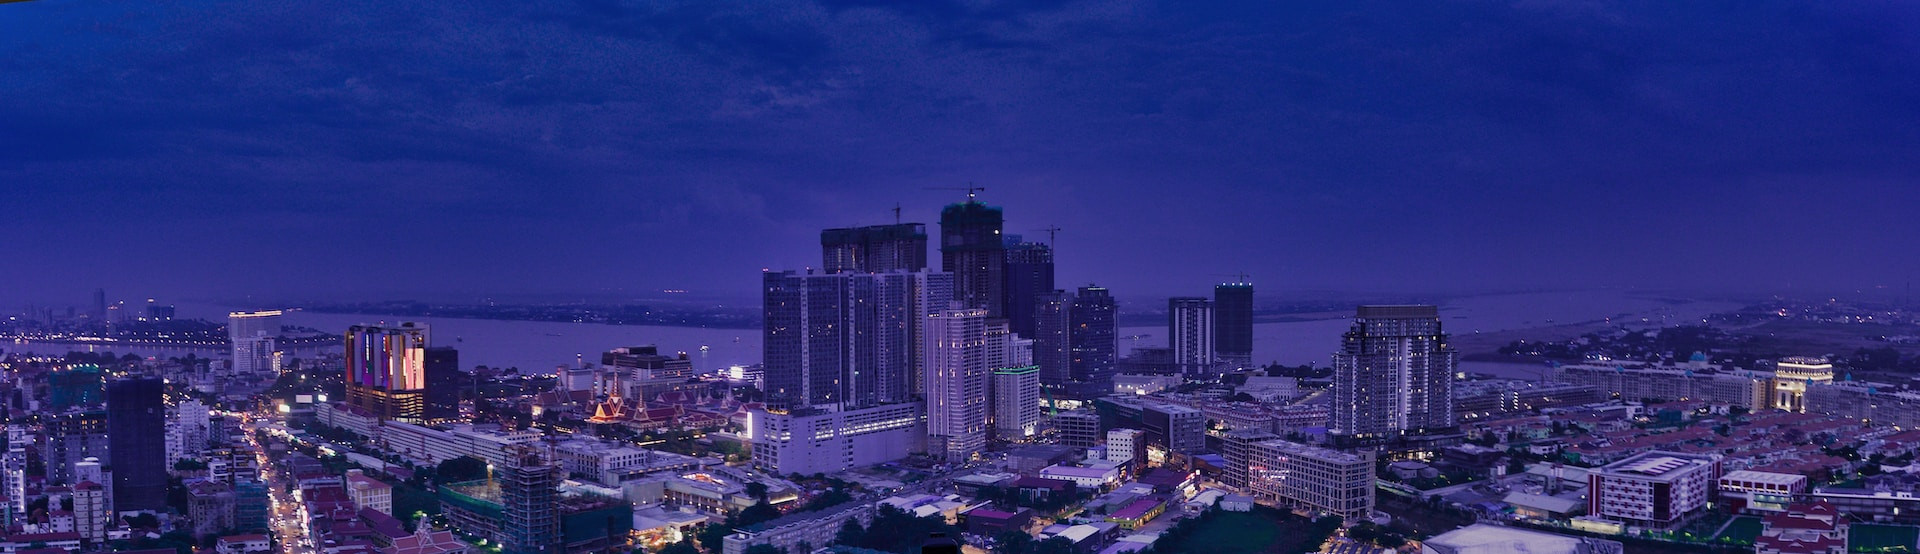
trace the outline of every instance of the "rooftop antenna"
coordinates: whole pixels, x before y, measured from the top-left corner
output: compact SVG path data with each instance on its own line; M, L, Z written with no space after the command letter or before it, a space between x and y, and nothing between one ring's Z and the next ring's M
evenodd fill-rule
M892 208L892 211L895 216L896 220L896 225L900 224L902 219L902 209L901 205L897 202L895 207Z
M1234 283L1250 283L1250 275L1244 272L1229 274L1212 274L1215 276L1226 277L1235 279Z

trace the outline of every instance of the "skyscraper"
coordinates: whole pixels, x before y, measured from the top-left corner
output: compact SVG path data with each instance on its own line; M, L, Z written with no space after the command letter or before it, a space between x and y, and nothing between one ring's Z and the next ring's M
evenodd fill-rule
M990 378L985 309L945 309L928 317L925 333L926 404L928 417L928 448L931 453L949 460L963 460L984 448L986 443Z
M1208 299L1199 297L1175 297L1169 299L1169 343L1174 359L1182 374L1194 375L1212 370L1214 359L1214 305Z
M108 415L107 419L108 449L112 454L112 505L119 511L155 510L162 511L167 508L168 465L166 461L164 383L160 378L135 377L114 380L107 387Z
M350 327L345 337L347 402L385 419L414 423L425 422L425 395L427 387L425 360L430 337L426 324L407 322L397 326L357 325Z
M997 440L1015 442L1030 439L1037 433L1040 414L1039 370L1037 366L1027 366L996 369L992 371L992 415L994 436Z
M1070 380L1083 383L1098 383L1108 381L1117 366L1117 304L1107 288L1089 285L1080 288L1071 305L1069 336L1071 355Z
M927 269L927 235L924 223L903 223L898 224L822 230L821 237L823 256L823 272L828 273L853 272L868 272L881 273L895 271L919 272Z
M424 418L431 421L455 420L460 416L459 405L462 394L472 382L471 377L459 368L458 351L452 347L428 347L424 354L424 370L426 375L425 410Z
M1252 364L1253 328L1253 286L1251 282L1221 283L1215 287L1213 330L1214 350L1219 359L1234 368L1246 367Z
M923 272L800 274L789 271L763 273L764 313L764 355L766 391L775 403L793 407L837 405L851 408L911 400L919 389L917 372L924 317L950 304L954 277L947 273Z
M960 301L963 307L986 309L989 317L1006 317L1005 296L1006 277L1005 273L1006 255L1002 234L1003 218L1001 209L971 200L964 203L948 205L941 212L941 233L942 270L954 274L954 299Z
M1452 432L1456 426L1453 408L1453 381L1456 353L1448 343L1435 306L1360 306L1350 330L1344 334L1342 348L1334 355L1333 410L1329 432L1340 444L1375 444L1402 437Z
M1074 297L1066 291L1056 290L1038 296L1035 307L1034 354L1035 363L1039 366L1039 380L1045 387L1059 387L1071 380L1072 351L1071 346L1071 308Z
M1046 244L1020 241L1018 236L1008 236L1006 250L1005 318L1009 320L1012 332L1024 337L1035 337L1037 310L1041 297L1054 290L1054 260L1052 248Z

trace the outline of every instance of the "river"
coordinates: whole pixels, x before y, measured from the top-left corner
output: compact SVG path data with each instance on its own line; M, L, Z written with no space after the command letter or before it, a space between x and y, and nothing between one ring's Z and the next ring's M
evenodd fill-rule
M483 365L542 370L573 363L580 354L595 362L599 352L618 346L658 345L664 352L687 351L701 370L758 363L762 355L760 330L515 321L294 312L288 314L286 324L336 331L358 323L421 321L432 326L432 344L459 348L463 366ZM1727 302L1675 301L1623 290L1484 295L1457 299L1440 306L1446 331L1457 335L1576 323L1610 318L1654 325L1699 321L1704 315L1739 307ZM1350 321L1344 317L1255 324L1255 361L1327 365ZM224 357L224 352L204 349L91 347L60 344L7 345L9 350L55 353L70 350L104 350L145 355L180 356L190 351L201 356ZM1135 326L1120 329L1122 355L1137 346L1165 346L1167 330L1159 326ZM1516 377L1532 377L1536 370L1528 364L1466 362L1462 369ZM222 318L232 307L183 304L178 306L180 317Z

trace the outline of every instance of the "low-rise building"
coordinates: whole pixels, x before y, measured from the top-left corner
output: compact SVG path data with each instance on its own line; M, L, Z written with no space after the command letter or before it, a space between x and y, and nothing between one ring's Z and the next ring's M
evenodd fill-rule
M1274 439L1253 444L1247 470L1248 488L1258 500L1278 506L1337 515L1353 522L1370 516L1374 507L1374 455L1371 451L1345 452Z
M1654 451L1637 455L1600 467L1589 474L1589 513L1637 526L1659 529L1669 529L1683 523L1707 506L1721 472L1719 456L1660 451Z
M375 478L365 475L361 469L352 469L347 472L344 481L344 488L357 507L372 509L389 516L393 516L392 486Z
M752 412L750 429L754 464L764 470L784 475L799 474L832 473L894 461L926 450L926 417L919 402L909 402L846 410L806 408L789 411L761 409Z
M724 538L722 554L743 554L754 545L770 545L781 551L796 551L802 543L817 548L832 544L836 534L846 521L853 520L864 526L871 523L875 508L873 503L854 501L822 510L801 512L739 529Z
M1481 523L1477 523L1423 540L1421 554L1498 554L1522 552L1532 554L1621 554L1625 549L1621 542L1587 537L1571 536Z
M1756 554L1847 554L1849 550L1849 523L1833 506L1825 504L1800 504L1763 518L1761 534L1754 540Z
M1808 481L1806 475L1788 474L1746 470L1728 472L1717 480L1717 488L1722 500L1731 510L1753 512L1778 512L1786 509L1795 496L1806 492Z

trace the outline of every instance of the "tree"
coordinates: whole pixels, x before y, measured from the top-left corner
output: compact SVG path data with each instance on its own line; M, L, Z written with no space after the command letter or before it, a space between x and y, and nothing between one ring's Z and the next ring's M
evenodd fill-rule
M860 525L857 520L851 518L842 523L841 527L837 532L834 540L834 544L847 545L857 545L864 539L866 532Z
M701 554L700 550L693 542L693 538L689 537L681 541L670 544L660 550L658 554Z
M761 501L741 511L738 517L738 526L749 526L778 518L781 513L766 501Z
M768 498L768 487L765 483L757 482L750 482L745 485L745 490L750 497L758 501L766 501Z
M1072 541L1063 537L1054 537L1038 543L1033 551L1036 554L1074 554L1074 545Z
M434 471L439 483L454 483L481 480L487 478L488 472L488 466L485 461L471 456L461 456L441 462Z
M1035 547L1032 537L1023 531L1011 530L1001 532L993 536L998 546L994 551L1004 554L1031 554Z
M706 551L715 553L722 552L724 545L724 538L734 531L734 526L730 523L710 523L701 528L695 535L698 542Z

